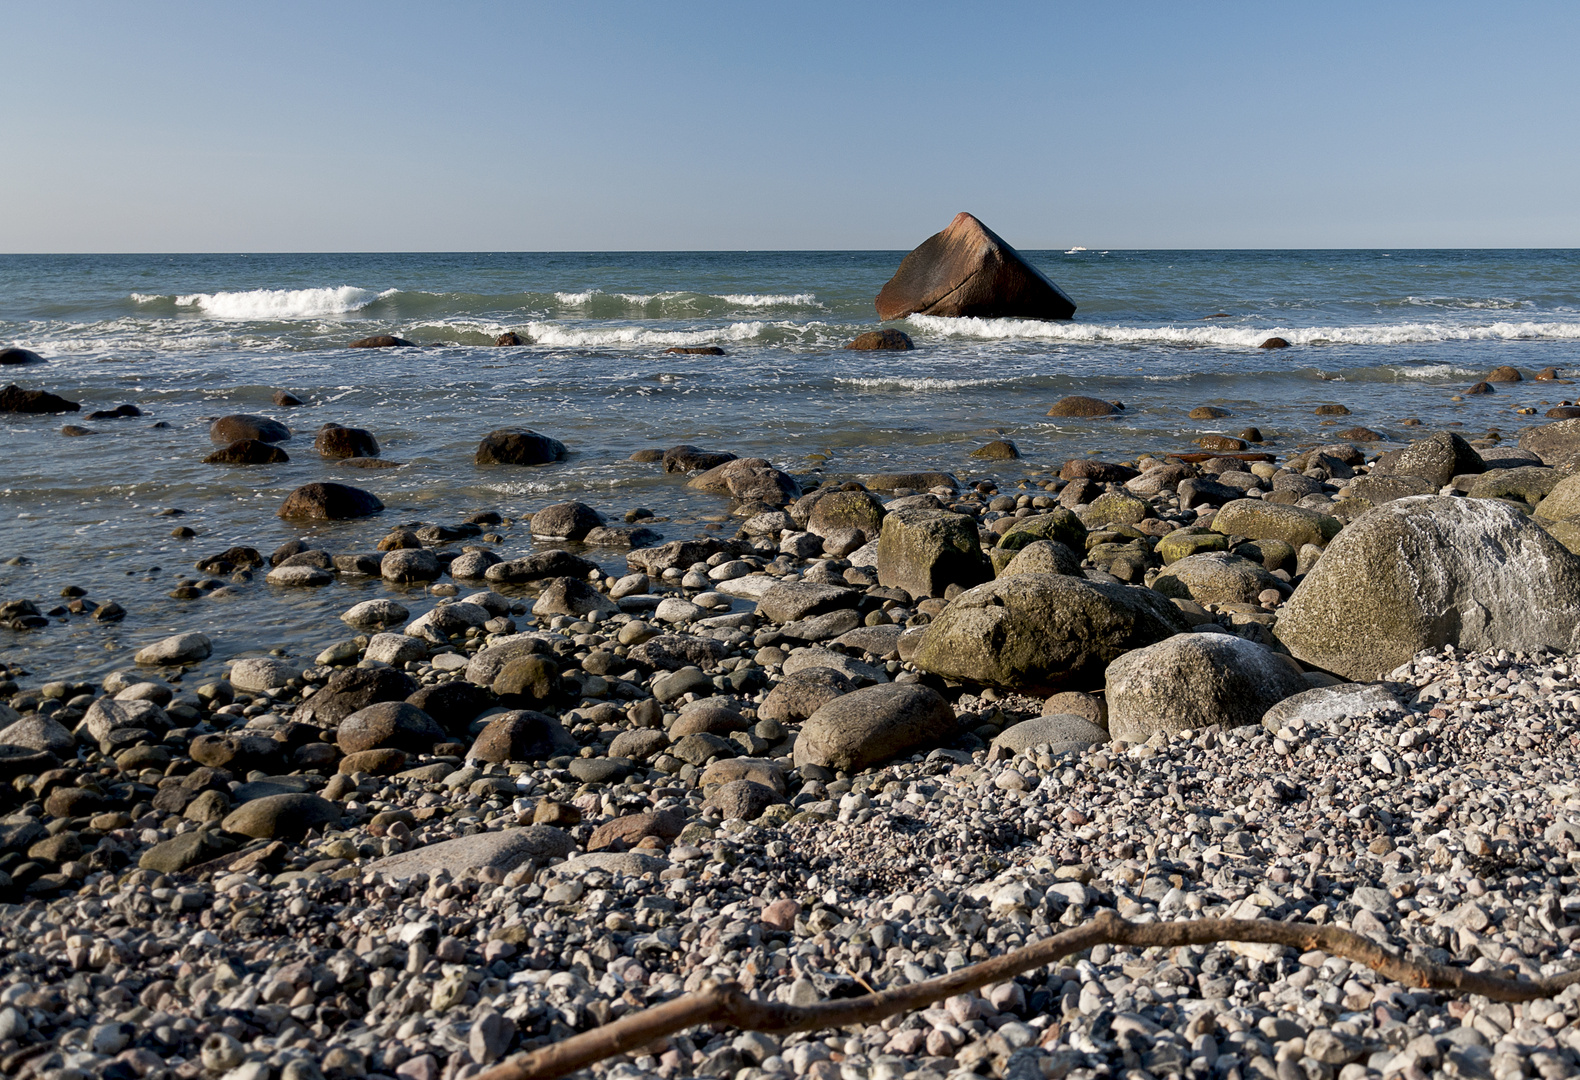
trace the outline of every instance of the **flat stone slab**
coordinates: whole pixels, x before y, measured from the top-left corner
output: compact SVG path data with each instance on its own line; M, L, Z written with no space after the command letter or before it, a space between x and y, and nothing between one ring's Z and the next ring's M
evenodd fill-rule
M368 865L365 869L404 880L419 875L433 875L443 868L456 877L465 871L491 867L507 873L529 859L540 860L563 857L575 848L568 834L554 826L534 825L521 828L476 834L425 846L381 859Z

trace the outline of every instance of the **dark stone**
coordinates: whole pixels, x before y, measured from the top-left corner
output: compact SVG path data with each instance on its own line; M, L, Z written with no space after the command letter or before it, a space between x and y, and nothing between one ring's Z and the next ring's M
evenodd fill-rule
M1261 349L1281 349L1291 347L1291 344L1287 339L1273 335L1264 341L1257 347Z
M253 414L233 414L218 418L212 423L209 432L210 440L216 445L227 446L240 440L247 439L270 443L287 440L292 436L288 426L269 418Z
M46 363L45 359L36 353L24 348L12 346L0 350L0 365L22 365Z
M1494 387L1488 382L1477 382L1463 392L1467 396L1476 396L1487 395L1495 393Z
M306 793L285 793L252 800L244 803L225 817L222 827L225 832L236 833L260 839L300 839L309 830L337 823L342 813L337 805L317 795Z
M1051 407L1047 415L1056 417L1071 418L1081 417L1086 418L1116 415L1122 407L1108 401L1077 395L1063 398Z
M224 768L236 773L245 774L254 770L272 772L284 764L284 745L267 736L225 733L202 735L193 740L188 751L193 760L212 768Z
M336 744L347 754L374 749L393 748L419 753L429 752L435 743L446 739L446 733L426 712L402 700L377 702L357 711L341 721L336 732Z
M278 513L279 517L287 519L340 520L370 516L383 511L384 507L381 501L371 493L346 485L316 482L298 488L290 494Z
M0 412L36 414L75 412L80 410L80 405L44 391L34 390L25 390L14 384L10 384L0 390Z
M694 347L671 347L664 350L666 354L686 355L719 356L726 355L725 350L716 346L696 346Z
M415 343L401 338L389 335L376 335L356 340L348 344L347 348L377 348L400 347L413 347Z
M705 471L737 459L733 453L717 451L708 451L689 444L683 444L664 451L661 458L666 473L687 473Z
M942 231L929 238L905 257L892 279L885 284L874 303L880 320L889 321L914 313L953 317L1072 319L1076 305L1060 289L971 214L962 212Z
M264 566L264 558L255 548L244 546L234 546L216 555L210 556L198 562L194 567L200 572L213 575L228 574L237 569Z
M465 733L469 724L486 709L496 704L494 696L485 689L461 679L421 687L421 688L406 698L406 702L426 712L445 730L453 734Z
M530 530L533 537L578 541L585 537L587 533L603 524L603 518L595 509L584 503L574 501L552 504L531 515Z
M915 347L911 338L899 330L888 328L882 330L863 332L845 347L854 351L910 351Z
M324 456L337 459L363 457L377 457L380 452L379 444L373 434L365 429L325 423L320 429L314 444L314 449Z
M276 390L272 397L272 402L278 407L285 408L300 407L303 403L299 398L292 394L283 390Z
M109 420L123 418L133 418L143 416L142 411L134 405L128 404L122 404L113 409L101 410L96 410L87 414L84 419L91 420Z
M350 668L336 673L324 687L307 700L303 709L317 724L334 725L356 712L376 702L403 701L418 691L418 685L409 675L392 668Z
M523 346L526 343L519 334L513 331L508 331L501 334L496 338L494 343L496 347Z
M558 696L560 680L557 666L551 659L535 654L531 654L508 660L491 684L492 691L508 704L515 706L533 705L549 701Z
M475 456L476 464L542 465L562 460L566 457L567 450L563 443L528 429L501 429L489 433L481 442Z
M674 671L690 666L708 669L714 667L728 655L728 650L722 643L712 639L680 634L665 634L651 639L629 650L629 659L655 669Z
M1492 370L1485 381L1493 383L1505 382L1510 383L1523 381L1519 370L1512 366L1499 366Z
M1124 483L1140 475L1137 470L1120 464L1105 462L1089 458L1077 458L1066 461L1061 468L1059 476L1064 480L1087 479L1097 483Z
M497 563L488 567L484 574L485 579L491 582L518 583L554 577L577 577L584 578L598 566L594 563L561 549L552 549L514 560Z
M205 457L203 463L227 465L248 465L286 463L290 460L287 454L283 449L257 439L240 439Z
M510 761L531 762L576 752L576 742L566 731L558 719L541 713L528 711L513 711L492 718L467 753L468 758L497 764Z

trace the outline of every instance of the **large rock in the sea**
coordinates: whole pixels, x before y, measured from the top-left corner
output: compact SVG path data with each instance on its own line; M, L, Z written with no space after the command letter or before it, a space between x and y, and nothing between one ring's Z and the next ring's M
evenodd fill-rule
M661 461L666 473L687 473L707 471L736 459L737 455L724 451L711 451L689 444L682 444L663 451Z
M1418 495L1377 508L1354 520L1331 544L1280 612L1275 634L1299 660L1353 680L1374 681L1420 652L1449 644L1476 650L1553 648L1570 653L1580 646L1580 559L1510 505L1494 501Z
M196 632L186 632L166 637L139 650L134 657L134 662L143 665L175 665L198 662L212 654L212 643L206 635Z
M911 338L900 330L889 328L861 333L845 347L853 351L909 351L915 348Z
M475 455L475 463L480 465L499 464L536 466L563 460L567 454L566 446L557 440L528 429L500 429L489 433L481 442Z
M255 414L233 414L218 418L210 425L209 436L213 444L225 446L244 439L268 443L283 441L291 438L291 432L287 426L275 420Z
M288 497L277 515L284 519L342 520L366 517L382 512L384 506L378 498L370 493L351 486L334 483L314 482L295 489Z
M822 706L804 723L795 744L794 760L797 767L813 765L854 773L875 764L921 749L934 747L955 735L956 719L952 708L936 690L919 684L890 684L867 687L841 696Z
M380 448L374 435L366 429L332 424L322 425L315 439L314 448L323 456L337 459L379 456Z
M1437 487L1447 484L1454 476L1483 473L1487 467L1479 454L1461 436L1442 430L1403 448L1382 454L1374 464L1370 476L1396 475L1421 477Z
M35 352L18 346L14 346L0 349L0 365L17 365L41 364L46 362L44 358Z
M976 523L967 516L946 511L917 509L895 511L884 516L878 543L878 577L882 586L903 588L914 597L941 596L950 584L969 587L993 578L992 563L981 549Z
M45 414L80 411L80 405L45 391L33 390L25 390L13 383L0 390L0 413Z
M593 507L578 501L551 504L531 515L530 532L534 538L580 541L591 531L603 524L603 518Z
M584 578L593 570L597 569L597 564L560 549L551 549L513 560L499 562L487 567L483 575L488 582L516 584L552 577L569 576Z
M248 438L235 441L205 457L204 464L240 465L289 463L289 456L283 449L261 440Z
M1531 428L1520 434L1519 447L1537 454L1545 465L1564 470L1572 469L1580 465L1580 418L1574 418Z
M728 495L739 500L756 500L772 506L786 506L798 500L802 493L797 481L786 473L773 467L768 460L759 458L732 460L700 474L688 482L688 487L717 494Z
M884 285L874 303L881 320L895 320L914 313L949 317L1071 319L1076 306L1063 291L972 215L963 211L942 231L929 238L905 257L892 279Z
M1052 574L1026 574L1001 578L959 594L930 624L912 661L921 669L949 678L1037 692L1100 687L1106 667L1124 652L1150 645L1189 629L1173 603L1152 590Z
M402 347L414 347L414 342L392 335L375 335L352 341L348 344L347 348L379 348Z
M1070 418L1083 417L1098 417L1115 415L1121 410L1114 403L1100 399L1078 395L1072 395L1061 399L1052 405L1046 415L1056 417Z
M1142 743L1158 732L1174 733L1219 724L1230 727L1260 723L1264 713L1280 701L1310 688L1303 676L1268 648L1234 635L1223 633L1185 633L1123 655L1109 665L1105 676L1109 734L1116 740Z

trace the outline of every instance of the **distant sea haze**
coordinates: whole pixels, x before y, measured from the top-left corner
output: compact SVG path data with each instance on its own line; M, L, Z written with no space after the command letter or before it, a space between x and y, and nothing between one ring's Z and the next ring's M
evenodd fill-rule
M101 408L136 403L144 418L93 424L96 437L63 440L59 418L5 418L0 554L28 553L29 568L0 567L0 584L98 574L108 599L162 611L170 571L235 541L266 550L299 532L272 516L287 491L312 479L348 480L376 491L390 509L379 521L336 528L334 550L367 550L394 521L452 521L484 507L518 514L574 496L615 517L635 505L691 522L728 511L721 499L685 489L683 479L627 460L635 450L684 442L769 459L793 472L841 475L916 467L952 471L963 480L989 471L968 454L993 437L1013 439L1024 457L991 467L1002 483L1092 452L1114 461L1148 451L1193 449L1196 438L1259 427L1274 454L1321 442L1355 425L1400 438L1406 417L1476 435L1513 432L1577 391L1570 384L1530 381L1542 367L1580 371L1580 251L1111 251L1023 252L1079 305L1073 322L915 318L893 323L916 341L911 353L851 353L842 346L877 323L873 300L904 252L655 253L0 257L0 339L46 355L48 366L7 370L4 378ZM229 470L206 464L207 419L230 412L263 412L292 426L291 463ZM471 457L489 429L527 425L570 446L570 460L544 469L479 469ZM401 469L353 472L317 459L311 436L326 421L369 428ZM263 637L334 623L312 605L347 605L339 595L270 606L237 599L225 614ZM1048 406L1069 393L1124 403L1120 416L1099 420L1048 418ZM1460 393L1502 364L1524 371L1526 380L1477 397ZM101 644L54 635L48 648L80 649L80 670L107 663ZM398 334L421 349L346 350L346 343L371 334ZM202 540L175 542L160 508L183 508ZM298 395L306 406L282 411L270 403L276 388ZM667 354L669 347L721 346L725 357ZM1187 414L1204 404L1229 415L1200 422ZM1319 404L1346 405L1349 417L1317 416ZM1272 335L1293 343L1289 349L1258 349ZM506 330L526 343L496 349Z

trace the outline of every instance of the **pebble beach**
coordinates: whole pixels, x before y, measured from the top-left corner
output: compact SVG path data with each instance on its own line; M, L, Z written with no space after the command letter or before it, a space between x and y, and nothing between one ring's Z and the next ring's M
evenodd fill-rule
M232 489L221 530L195 511L161 514L160 561L118 548L144 588L127 608L26 524L0 602L0 1074L31 1080L468 1080L512 1057L722 980L764 999L802 1005L918 982L1017 949L1111 909L1127 919L1259 918L1344 926L1407 957L1524 979L1571 972L1580 928L1580 555L1580 421L1562 412L1563 367L1477 371L1508 407L1497 425L1369 415L1360 402L1301 408L1307 427L1246 431L1247 406L1177 400L1173 410L1226 430L1146 436L1128 452L1085 452L1022 430L973 430L949 453L806 458L727 440L649 442L611 463L639 485L588 481L588 448L546 419L472 431L459 458L488 481L426 498L371 428L326 421L324 394L269 386L269 404L178 420L163 438ZM1517 1005L1406 988L1345 959L1262 944L1131 951L1107 946L868 1027L782 1036L703 1026L592 1067L595 1077L863 1080L1158 1078L1562 1077L1580 1074L1580 990ZM1109 442L1134 403L1074 392L1039 402L1049 420ZM36 396L9 421L39 439L77 421ZM65 367L43 357L5 369L25 396ZM730 364L731 348L697 343L675 363ZM292 456L321 470L282 487ZM143 422L138 407L97 423Z

